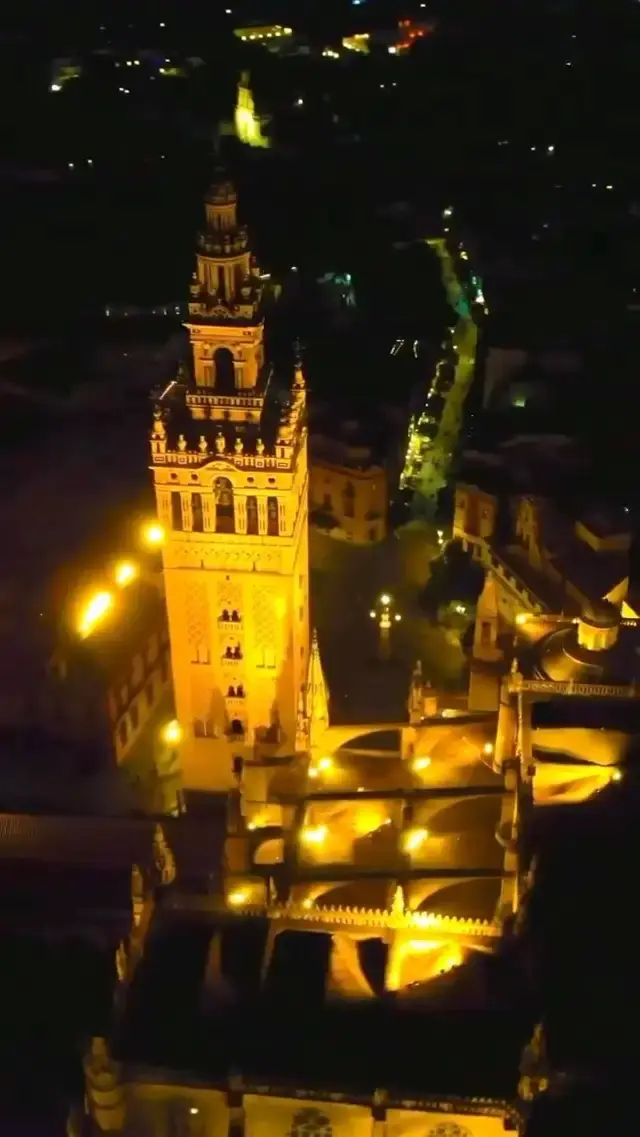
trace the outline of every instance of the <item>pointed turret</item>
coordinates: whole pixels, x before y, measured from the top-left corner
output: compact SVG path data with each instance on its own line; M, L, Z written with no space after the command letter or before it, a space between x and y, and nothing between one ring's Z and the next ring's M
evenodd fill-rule
M468 706L471 711L496 711L498 706L502 673L501 662L505 656L499 644L499 608L498 585L494 574L490 571L486 574L483 588L477 604L473 644L470 663L470 676Z
M495 662L503 658L503 653L498 644L499 616L498 593L498 586L493 572L489 571L486 575L482 592L478 601L476 613L473 648L473 659L489 662Z
M412 725L419 724L424 716L424 684L421 661L417 660L413 671L409 689L409 695L407 705L409 717L409 721Z
M313 630L306 694L306 708L309 725L309 743L311 747L318 745L329 725L329 695L322 667L316 629Z

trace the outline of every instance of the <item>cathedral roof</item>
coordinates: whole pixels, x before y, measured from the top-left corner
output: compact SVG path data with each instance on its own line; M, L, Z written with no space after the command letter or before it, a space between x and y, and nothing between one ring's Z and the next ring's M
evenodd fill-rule
M351 1005L325 1003L325 986L329 954L329 938L314 933L282 932L277 937L268 979L261 989L260 968L268 932L267 921L209 924L174 921L155 935L134 975L124 1016L115 1041L115 1054L128 1064L154 1067L214 1084L226 1077L230 1069L239 1070L245 1079L278 1085L370 1093L380 1086L412 1092L422 1098L432 1095L504 1099L513 1096L524 1025L514 1016L476 1012L459 1024L457 1015L403 1013L381 1000ZM381 963L366 945L359 945L360 956L372 977L382 974ZM220 960L225 973L225 983L205 979Z
M603 650L590 650L578 642L578 624L571 622L559 628L539 641L535 648L535 671L542 677L558 682L575 682L626 686L640 680L640 638L636 627L622 625L618 639L610 648ZM598 613L590 607L594 619L587 617L586 621L593 626L605 628L612 627L611 623L597 623ZM605 610L601 615L602 622L611 615Z

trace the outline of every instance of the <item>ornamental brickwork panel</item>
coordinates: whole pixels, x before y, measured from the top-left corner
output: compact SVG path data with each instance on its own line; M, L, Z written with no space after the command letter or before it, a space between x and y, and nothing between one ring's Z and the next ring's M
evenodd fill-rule
M186 610L185 614L189 646L192 652L199 655L210 652L211 644L211 633L208 590L204 583L192 582L187 585L186 598Z

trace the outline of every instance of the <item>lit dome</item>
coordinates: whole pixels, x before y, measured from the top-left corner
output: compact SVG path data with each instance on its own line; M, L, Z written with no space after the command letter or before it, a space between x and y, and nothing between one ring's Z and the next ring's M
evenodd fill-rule
M576 682L621 685L630 684L640 677L640 661L636 650L637 638L620 635L620 613L614 605L604 600L586 605L577 623L570 624L553 632L538 642L536 670L541 677L558 682Z
M597 627L604 628L617 627L620 622L620 613L617 607L609 601L603 600L587 603L582 609L581 619Z

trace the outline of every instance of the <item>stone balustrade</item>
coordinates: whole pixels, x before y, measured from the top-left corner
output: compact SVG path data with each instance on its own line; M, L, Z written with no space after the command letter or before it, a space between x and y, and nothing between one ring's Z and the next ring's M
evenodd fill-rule
M266 916L274 922L303 923L320 923L324 925L366 928L387 928L393 930L433 931L446 935L486 937L497 938L502 934L498 925L485 920L451 917L428 912L400 911L341 906L306 905L299 903L282 905L254 906L234 910L239 917Z
M284 458L265 453L261 455L229 453L228 452L218 453L214 450L204 453L199 450L188 450L180 451L169 450L160 453L155 451L151 454L154 465L187 466L203 466L216 459L224 459L240 469L266 470L290 470L293 465L294 448L291 446L291 455Z
M511 693L536 694L547 694L559 696L596 697L632 699L640 696L640 691L633 685L614 685L583 683L571 681L559 682L548 680L534 680L524 679L521 675L515 674L509 681L509 689Z

